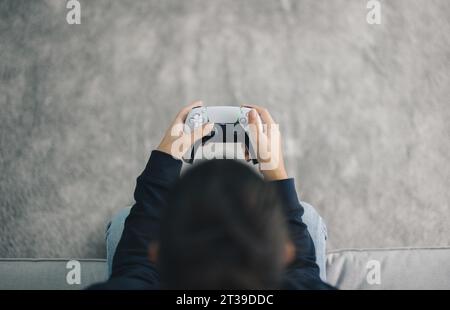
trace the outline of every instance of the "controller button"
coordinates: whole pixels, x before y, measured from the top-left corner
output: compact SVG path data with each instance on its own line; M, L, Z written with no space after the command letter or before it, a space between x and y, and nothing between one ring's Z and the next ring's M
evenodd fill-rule
M239 120L240 123L244 125L248 124L247 123L247 118L243 117L242 116Z

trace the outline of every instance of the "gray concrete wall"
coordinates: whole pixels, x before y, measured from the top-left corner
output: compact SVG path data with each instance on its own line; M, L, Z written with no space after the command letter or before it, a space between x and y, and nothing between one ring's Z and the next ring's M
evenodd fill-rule
M34 1L0 0L0 257L104 257L104 227L112 213L131 202L135 179L143 168L150 152L157 144L173 114L183 105L195 99L203 99L208 105L234 105L254 103L268 107L281 126L285 141L287 165L303 199L316 206L328 223L330 248L449 245L450 157L450 2L446 0L404 0L382 1L382 25L366 24L365 0L282 0L214 0L208 1L176 0L82 0L82 25L66 24L65 0Z

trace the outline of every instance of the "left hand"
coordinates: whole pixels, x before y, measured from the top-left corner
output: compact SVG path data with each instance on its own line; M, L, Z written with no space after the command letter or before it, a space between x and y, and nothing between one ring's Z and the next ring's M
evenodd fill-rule
M187 116L193 107L203 106L203 102L199 101L195 101L180 110L175 119L167 130L161 142L157 148L157 150L171 155L177 159L182 159L183 155L190 149L195 142L207 135L212 131L214 124L210 123L205 124L201 127L196 128L193 132L187 134L184 130L184 124Z

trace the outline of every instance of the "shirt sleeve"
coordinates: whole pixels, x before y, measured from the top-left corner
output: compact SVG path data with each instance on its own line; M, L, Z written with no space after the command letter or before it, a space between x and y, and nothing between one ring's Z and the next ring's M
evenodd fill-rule
M329 286L321 281L319 268L316 262L315 248L306 224L302 220L304 209L300 203L296 192L294 179L293 178L282 180L272 182L279 194L282 204L283 212L286 218L290 237L295 247L295 255L294 259L289 265L286 270L284 282L291 288L301 287L306 288L313 286L313 288L328 288Z
M151 242L159 240L159 233L161 210L167 205L167 194L174 182L179 178L182 162L165 153L157 151L153 151L147 164L141 175L137 178L137 182L134 194L135 202L125 222L124 229L113 259L112 270L112 274L109 280L104 284L103 288L108 289L120 288L123 289L155 289L159 288L159 276L155 264L149 261L149 246Z

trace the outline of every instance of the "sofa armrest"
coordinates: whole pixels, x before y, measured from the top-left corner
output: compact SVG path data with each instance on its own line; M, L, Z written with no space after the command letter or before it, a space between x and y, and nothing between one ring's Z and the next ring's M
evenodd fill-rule
M69 284L66 278L70 271L75 271L78 266L68 265L68 263L72 259L0 259L0 290L21 290L25 289L38 290L51 290L82 289L93 283L104 281L107 277L107 272L106 261L102 259L78 259L79 264L80 283Z
M450 289L450 247L442 247L440 248L402 248L380 249L353 249L332 251L327 254L327 281L331 284L343 289ZM378 266L380 273L376 275Z

